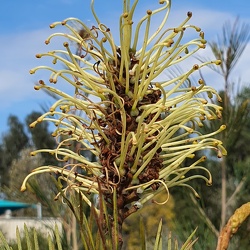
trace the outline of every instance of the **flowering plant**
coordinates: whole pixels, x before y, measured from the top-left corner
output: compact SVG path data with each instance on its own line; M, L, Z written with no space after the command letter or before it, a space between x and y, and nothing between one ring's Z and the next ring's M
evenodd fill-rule
M56 128L52 135L58 139L58 146L54 149L40 149L30 154L34 155L43 151L55 155L59 162L65 162L63 166L42 166L30 173L24 181L21 189L25 191L27 180L32 176L40 173L49 172L60 174L60 181L64 180L63 193L72 188L80 193L83 200L91 207L90 193L101 195L110 208L117 207L118 223L121 226L125 218L137 210L148 200L160 203L153 199L156 194L163 191L167 193L164 203L168 200L170 188L176 186L188 187L198 196L196 192L188 183L191 179L202 178L209 186L213 181L208 169L200 165L207 158L203 156L188 166L183 164L185 159L194 157L196 152L206 149L216 150L218 157L227 154L220 141L212 137L226 128L223 125L211 134L201 134L204 122L221 118L221 107L208 100L215 96L218 101L222 100L214 89L206 85L201 78L196 85L189 78L194 72L209 64L221 64L218 60L190 66L188 71L175 77L165 79L163 73L205 47L206 41L200 28L189 24L192 13L188 12L185 20L177 27L165 29L165 25L169 15L171 0L160 0L160 8L148 11L136 25L132 20L139 0L135 0L131 5L129 0L123 1L123 12L120 17L119 26L120 46L116 45L110 29L100 21L94 10L94 0L92 0L91 9L97 23L96 26L89 27L78 19L72 18L51 24L51 28L61 25L67 28L71 33L54 33L46 41L47 45L53 37L63 36L68 40L63 44L66 50L56 50L36 55L37 58L52 57L53 63L62 62L66 68L58 69L46 66L40 66L30 70L31 75L41 68L52 72L48 84L41 80L35 89L44 89L57 95L61 98L53 104L49 111L32 123L31 128L43 121L53 122ZM74 95L69 95L55 87L60 77L74 88ZM158 28L154 33L150 32L151 20L160 12L166 12ZM189 29L197 31L198 37L182 45L182 38ZM205 174L186 177L187 172L197 169L203 170ZM81 152L89 151L97 158L96 162L91 161ZM70 41L77 45L77 53L73 52ZM142 47L139 49L139 40L143 33ZM80 29L76 30L72 22L77 23ZM77 147L71 148L77 143ZM206 93L208 98L203 97Z

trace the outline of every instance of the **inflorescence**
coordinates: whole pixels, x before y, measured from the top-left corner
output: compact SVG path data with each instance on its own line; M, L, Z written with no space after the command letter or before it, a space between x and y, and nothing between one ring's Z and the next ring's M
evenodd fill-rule
M198 152L208 148L214 150L220 158L226 154L221 141L212 137L226 128L223 125L211 134L201 134L204 123L221 117L221 107L210 100L214 96L220 103L221 99L214 89L206 85L201 78L196 84L190 80L191 74L210 64L220 64L220 60L192 65L188 71L172 78L162 77L168 69L184 61L206 45L204 34L199 27L187 24L193 14L189 11L186 18L178 27L165 29L171 5L171 0L160 0L161 7L153 11L148 10L145 16L136 24L132 22L138 0L133 3L130 7L128 1L124 1L123 12L120 18L120 46L116 45L110 29L100 22L94 10L94 0L91 6L97 25L90 28L79 20L72 18L51 24L51 28L61 25L68 29L70 33L54 33L45 41L48 45L53 37L64 36L67 41L63 43L65 50L57 50L37 55L37 58L51 57L54 63L64 63L64 68L59 70L48 66L40 66L30 70L31 75L41 68L52 72L48 84L41 80L35 90L44 89L57 95L61 98L53 104L49 111L32 123L31 128L43 121L53 122L56 128L52 135L59 141L56 149L40 149L32 153L32 156L43 151L55 155L59 162L64 162L63 166L45 166L35 169L24 181L22 188L25 191L28 178L38 173L53 172L61 175L61 179L67 184L64 188L65 193L70 188L82 193L83 199L91 206L90 193L97 194L101 191L107 203L113 206L113 191L116 190L117 202L121 222L130 214L134 212L158 193L166 189L168 199L170 187L185 186L196 192L187 182L193 178L202 178L210 186L212 181L211 175L207 169L200 164L207 158L202 156L189 165L184 165L185 158L193 159ZM159 13L166 12L157 30L151 36L150 25L153 17ZM67 94L55 86L60 78L64 80L74 88L74 95ZM181 45L184 34L190 29L196 30L198 37ZM202 170L205 174L186 177L187 172L194 169ZM92 162L83 152L89 151L96 160ZM79 31L74 28L73 22L80 26ZM138 46L142 38L142 48Z

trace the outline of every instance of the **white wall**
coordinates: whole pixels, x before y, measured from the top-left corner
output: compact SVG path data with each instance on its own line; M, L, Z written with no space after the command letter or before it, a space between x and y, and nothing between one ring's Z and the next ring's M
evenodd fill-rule
M41 219L31 218L17 218L11 217L13 218L0 218L0 230L4 235L7 240L15 240L16 238L16 230L17 226L19 228L19 232L22 233L24 229L24 225L25 223L28 228L35 228L46 235L50 233L52 237L52 230L55 229L55 224L57 224L60 233L62 230L62 224L60 220L56 218L45 218Z

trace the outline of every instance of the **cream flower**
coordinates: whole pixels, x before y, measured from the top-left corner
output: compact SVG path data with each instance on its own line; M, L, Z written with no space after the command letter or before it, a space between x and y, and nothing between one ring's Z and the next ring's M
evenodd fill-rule
M59 162L65 162L64 166L45 166L35 169L24 181L22 190L25 190L28 178L39 173L50 172L60 173L66 184L64 191L71 187L82 194L83 199L91 206L91 201L88 194L101 192L107 202L113 204L113 192L116 191L117 204L120 222L159 192L166 190L168 196L170 186L185 186L190 188L197 194L187 182L195 178L203 178L209 186L212 181L209 171L200 164L205 161L205 155L188 166L183 165L185 159L194 157L197 152L206 149L216 150L218 157L227 154L220 141L213 136L225 129L224 124L211 134L202 134L203 123L221 117L221 108L209 100L214 97L221 101L216 91L201 80L197 83L191 83L190 76L196 71L209 64L219 64L219 61L191 65L188 71L176 77L164 79L163 73L205 47L204 34L199 27L187 24L193 14L188 12L186 19L177 27L165 29L171 5L171 0L160 1L160 8L152 11L148 10L145 15L137 24L132 22L138 0L134 1L131 7L127 0L123 3L123 12L120 17L120 46L116 45L110 29L100 22L94 10L94 0L91 6L97 25L90 28L79 20L74 18L69 18L61 22L52 23L51 28L61 25L68 29L70 33L54 33L45 41L48 45L51 39L60 36L65 37L64 50L57 50L37 55L37 58L51 57L54 63L65 64L61 70L42 65L31 70L32 74L41 69L52 71L48 84L42 81L34 89L44 89L57 95L61 98L54 103L50 110L30 125L32 127L43 121L53 122L56 128L52 135L58 139L58 147L54 149L41 149L31 153L46 152L55 155ZM150 28L151 20L160 12L166 12L157 30L153 34ZM70 95L60 90L60 78L72 85L75 95ZM197 38L183 44L181 42L185 34L190 29L197 31ZM83 155L82 151L90 151L96 158L98 162L93 162ZM193 175L186 177L187 172L196 169L204 170L204 175ZM143 39L142 47L138 48L139 38ZM80 31L75 29L72 22L81 27ZM77 53L73 52L77 43Z

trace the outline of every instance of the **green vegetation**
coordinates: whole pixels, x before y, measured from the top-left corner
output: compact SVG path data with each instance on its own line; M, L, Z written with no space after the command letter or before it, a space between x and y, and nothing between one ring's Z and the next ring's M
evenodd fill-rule
M25 201L41 201L45 215L61 218L63 227L61 236L56 228L55 235L48 238L26 228L24 238L17 236L17 246L11 245L0 233L3 249L94 249L170 249L226 249L231 236L235 234L229 245L229 249L247 248L249 244L249 228L246 220L250 214L249 201L249 146L250 132L249 100L250 88L246 85L239 87L230 77L249 40L250 28L245 24L240 24L238 20L232 25L227 23L217 41L209 44L215 58L206 60L199 58L196 65L189 65L189 70L167 79L165 72L171 73L180 63L207 46L204 34L199 27L189 24L192 15L189 11L186 18L179 26L165 30L171 1L160 1L161 7L152 11L147 9L146 15L137 24L132 22L138 1L123 1L123 11L120 21L120 45L116 45L109 28L100 22L94 10L94 0L90 6L97 24L90 28L75 17L51 24L51 29L61 25L67 29L66 33L55 33L46 40L47 44L58 36L65 36L64 49L37 55L37 58L51 57L54 64L61 62L64 66L59 70L44 65L33 69L31 73L45 69L52 72L48 83L42 80L35 86L36 90L45 90L57 100L45 114L34 112L27 116L25 126L14 115L9 118L9 131L4 135L0 146L1 178L1 189L10 199ZM202 75L202 70L205 65L220 74L224 86L220 93L208 85ZM157 14L166 11L156 31L150 31L150 24ZM60 83L63 79L72 87L73 95L60 91ZM194 30L198 36L183 44L182 39L189 30ZM56 125L52 135L48 128L48 121ZM194 80L193 73L200 71L201 79ZM81 28L76 31L72 22L77 22ZM139 38L143 32L143 42L141 49ZM33 211L27 210L27 214L32 215ZM27 156L30 151L33 157Z

